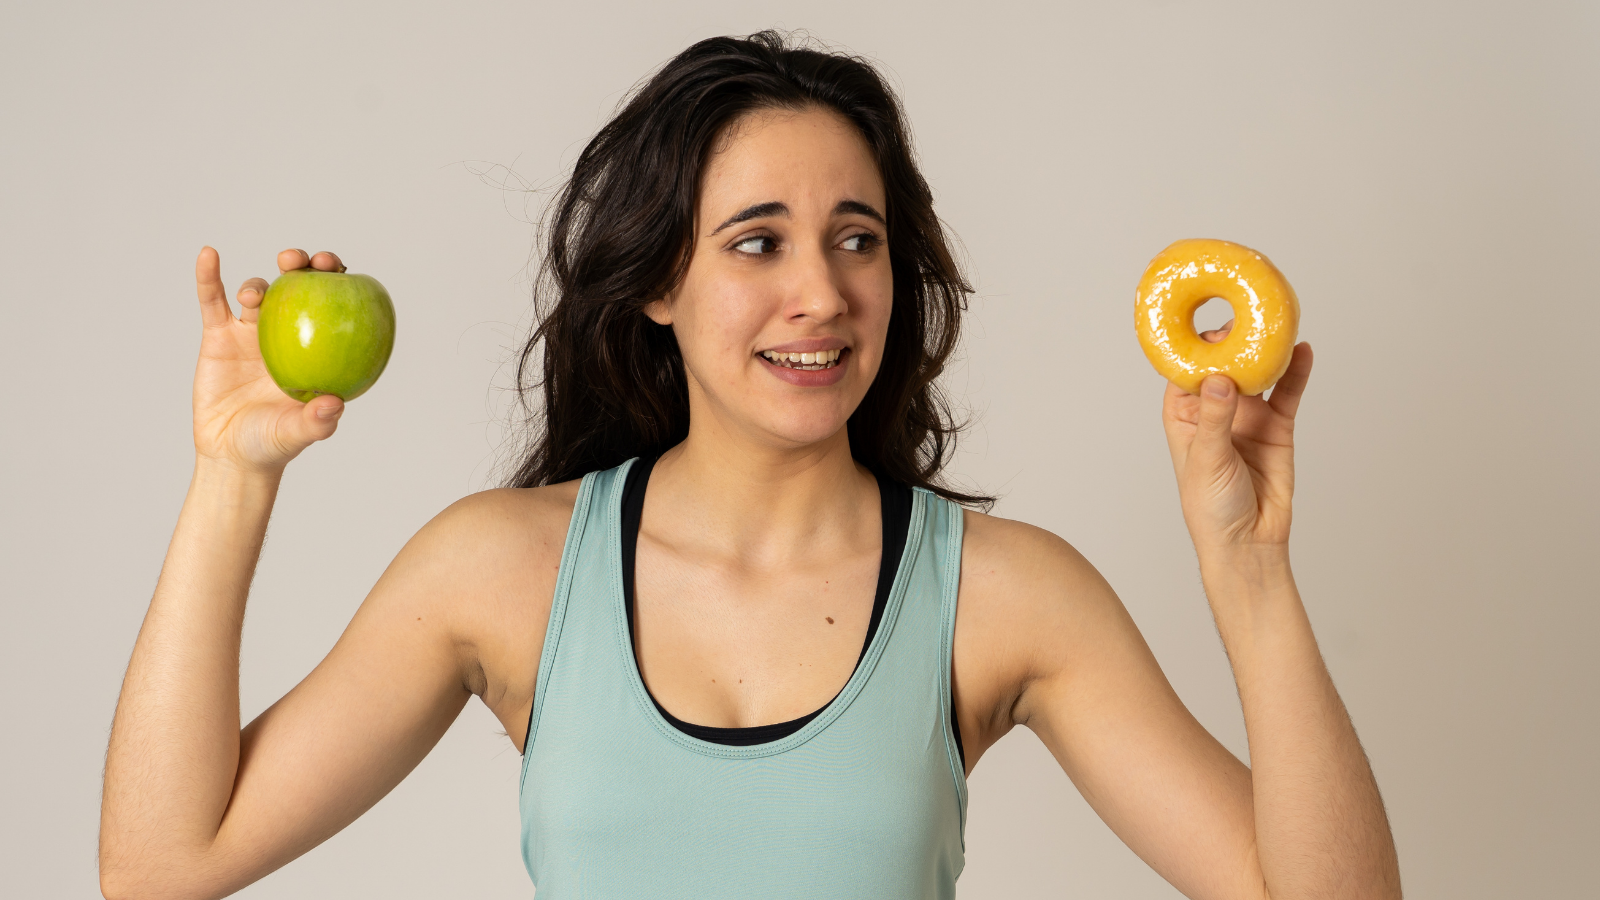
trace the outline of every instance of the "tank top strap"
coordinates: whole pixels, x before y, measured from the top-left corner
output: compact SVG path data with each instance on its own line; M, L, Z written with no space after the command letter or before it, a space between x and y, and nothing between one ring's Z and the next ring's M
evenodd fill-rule
M565 540L544 643L536 678L534 699L524 743L523 762L519 783L519 791L526 781L531 748L537 736L541 715L553 681L562 638L567 624L575 580L580 582L580 596L600 592L581 588L587 585L605 585L620 591L620 582L612 584L614 576L606 570L605 548L608 536L614 544L619 523L620 495L628 467L636 460L630 460L617 467L588 473L581 480ZM603 610L588 602L578 614L591 616Z
M935 739L947 757L964 829L968 792L953 717L951 674L955 620L958 597L964 518L962 507L926 489L914 488L913 516L900 578L906 583L897 583L891 601L899 607L896 625L898 651L909 658L897 658L886 681L899 683L895 690L905 694L909 682L925 681L933 687L939 733Z
M956 724L952 719L954 709L952 679L953 649L964 533L964 508L924 488L914 488L915 493L928 512L923 518L925 554L938 573L932 583L937 586L939 603L937 623L938 647L937 677L939 688L939 707L944 726L943 732L958 795L964 834L967 801L967 787L964 770L964 754L958 744Z

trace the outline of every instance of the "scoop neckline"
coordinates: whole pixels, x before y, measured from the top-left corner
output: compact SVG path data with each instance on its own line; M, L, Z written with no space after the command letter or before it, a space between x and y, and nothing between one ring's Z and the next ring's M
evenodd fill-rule
M812 720L793 733L773 741L747 745L726 745L703 740L679 730L662 716L642 680L628 625L625 593L623 589L621 549L621 506L628 473L639 460L636 456L619 467L610 485L607 545L606 550L615 627L627 680L644 716L658 732L681 747L704 755L728 758L755 758L783 753L809 741L839 717L861 691L883 653L898 614L907 579L907 562L920 544L925 505L922 492L913 490L911 515L905 542L879 626L847 682L828 704L816 711Z

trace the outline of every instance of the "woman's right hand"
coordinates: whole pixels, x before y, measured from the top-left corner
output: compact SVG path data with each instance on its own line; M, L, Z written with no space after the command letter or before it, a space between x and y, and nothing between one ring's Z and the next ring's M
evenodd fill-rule
M237 295L241 315L233 316L220 275L220 260L216 249L203 247L196 264L197 291L204 327L193 392L194 437L198 459L222 463L248 473L275 476L309 444L332 436L345 405L338 397L326 394L304 403L287 396L273 381L261 360L256 321L269 282L257 276L242 283ZM339 257L326 251L309 256L303 251L291 248L278 254L279 273L308 267L323 271L341 270Z
M380 579L326 659L292 690L241 729L239 674L242 628L251 585L284 465L307 446L333 434L343 403L332 395L301 403L282 393L265 370L257 341L258 311L268 284L258 277L239 286L237 319L224 292L216 250L204 247L196 264L197 285L204 327L194 389L196 468L123 681L106 757L99 848L101 891L106 898L227 897L334 835L389 792L435 746L467 701L478 655L460 650L462 633L476 646L489 640L470 622L489 621L503 629L508 621L494 611L461 617L493 585L525 581L523 569L493 570L486 560L534 561L528 573L557 572L545 548L562 546L549 536L571 516L556 505L543 530L503 526L506 515L525 516L501 494L489 494L424 529ZM280 270L338 270L337 256L288 250L278 256ZM543 620L535 619L516 632L544 634ZM461 545L486 551L462 555Z

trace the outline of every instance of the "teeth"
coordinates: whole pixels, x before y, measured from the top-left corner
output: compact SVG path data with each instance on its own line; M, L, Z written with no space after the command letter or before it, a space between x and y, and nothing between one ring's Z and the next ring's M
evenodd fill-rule
M842 349L837 349L808 353L768 351L762 351L761 356L776 364L792 368L804 367L812 369L829 367L836 364L842 353Z

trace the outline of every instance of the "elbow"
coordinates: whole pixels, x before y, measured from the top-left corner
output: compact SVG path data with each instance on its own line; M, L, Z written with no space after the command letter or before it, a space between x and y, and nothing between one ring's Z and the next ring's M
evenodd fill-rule
M143 900L156 897L167 898L182 896L182 892L174 889L173 885L165 884L159 879L150 877L148 873L133 871L124 866L118 867L110 866L102 859L100 870L100 890L104 900Z
M98 856L98 870L101 895L106 900L129 900L140 895L136 873L130 872L128 863L123 854L117 853L107 847L106 838L103 827Z
M141 888L139 879L130 876L126 869L109 866L106 860L102 857L99 877L101 896L107 900L131 900L143 896L155 896L158 892L147 885Z
M130 900L137 895L130 890L128 883L116 873L107 871L102 867L100 875L100 891L104 900Z
M100 893L107 900L210 900L226 896L243 887L244 883L229 877L230 871L215 847L179 846L144 839L140 831L124 832L102 828L97 857Z
M230 886L214 840L206 843L199 839L184 841L175 839L180 829L154 822L134 822L102 812L97 852L98 876L101 896L108 900L198 900L225 896L243 885Z
M191 880L184 879L177 873L114 864L102 856L99 877L101 896L107 900L189 900L216 895L207 893Z

